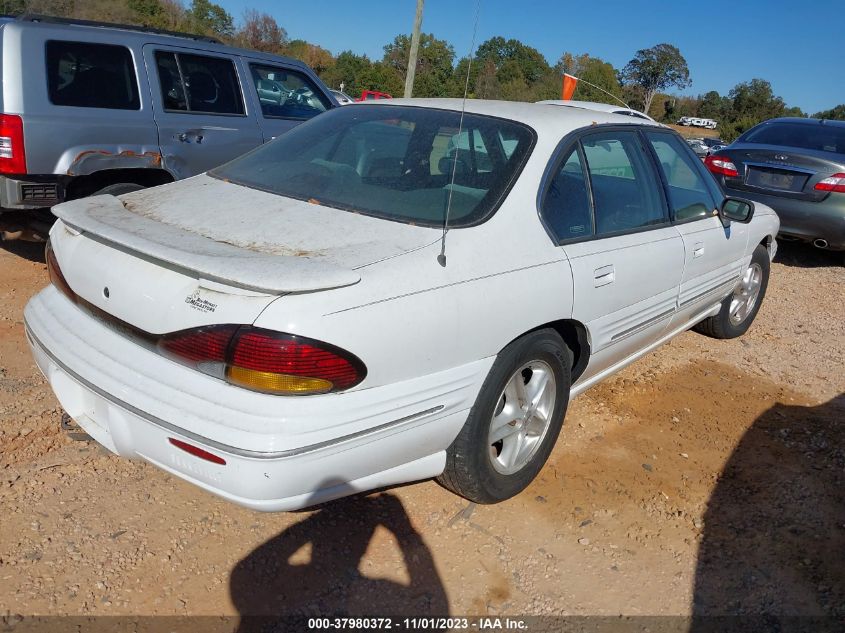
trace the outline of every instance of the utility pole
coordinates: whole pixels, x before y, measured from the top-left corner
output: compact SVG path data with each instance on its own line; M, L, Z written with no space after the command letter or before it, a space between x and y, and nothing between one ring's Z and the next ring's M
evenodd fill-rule
M412 35L404 92L404 97L408 98L412 96L417 61L424 0L417 0L417 5L415 18Z

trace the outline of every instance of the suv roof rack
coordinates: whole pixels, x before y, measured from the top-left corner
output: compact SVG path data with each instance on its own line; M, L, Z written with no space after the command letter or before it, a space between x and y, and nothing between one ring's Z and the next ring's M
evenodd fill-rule
M222 44L220 40L214 37L166 30L150 27L76 19L25 13L16 17L17 21L28 22L38 22L52 24L66 24L106 28L113 28L169 36L185 38L209 43Z

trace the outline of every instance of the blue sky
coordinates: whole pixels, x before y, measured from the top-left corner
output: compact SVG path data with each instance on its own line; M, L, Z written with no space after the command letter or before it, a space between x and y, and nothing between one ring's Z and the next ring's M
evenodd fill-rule
M482 0L476 44L496 35L517 39L538 49L553 65L564 51L597 55L621 69L637 50L665 42L677 45L687 60L693 85L684 94L698 94L715 89L724 95L737 83L759 77L770 81L776 94L811 114L845 102L845 39L842 26L844 0L815 0L811 3L782 0L682 0L671 2L652 0ZM295 2L274 0L218 0L238 21L247 7L271 14L292 38L306 39L336 53L348 49L380 60L383 46L400 33L409 33L413 22L416 0L299 0ZM452 43L459 58L470 51L476 0L426 0L422 29Z

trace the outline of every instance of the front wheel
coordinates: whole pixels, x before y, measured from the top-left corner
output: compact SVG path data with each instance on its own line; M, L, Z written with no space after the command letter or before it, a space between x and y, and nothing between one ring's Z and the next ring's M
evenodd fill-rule
M725 298L718 314L702 321L695 326L694 330L711 337L721 339L727 339L739 337L747 331L754 320L764 298L768 283L770 268L769 254L765 246L759 244L755 249L751 260L732 294Z
M571 353L558 333L544 328L526 335L508 345L498 356L461 431L447 451L447 465L437 481L454 492L476 503L494 503L513 497L530 484L545 463L559 434L568 403L570 384Z

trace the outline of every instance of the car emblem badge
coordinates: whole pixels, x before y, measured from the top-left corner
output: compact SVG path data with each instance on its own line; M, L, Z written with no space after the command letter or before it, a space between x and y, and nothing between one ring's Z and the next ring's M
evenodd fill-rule
M784 161L788 160L789 157L785 155L779 154L777 154L773 157L777 160Z

